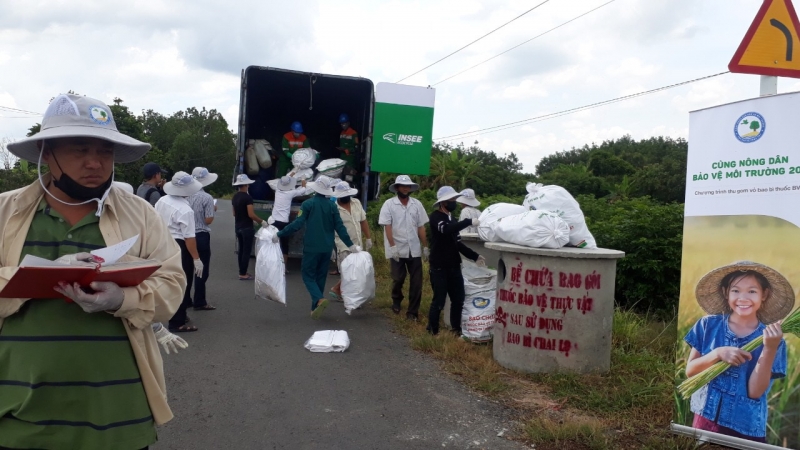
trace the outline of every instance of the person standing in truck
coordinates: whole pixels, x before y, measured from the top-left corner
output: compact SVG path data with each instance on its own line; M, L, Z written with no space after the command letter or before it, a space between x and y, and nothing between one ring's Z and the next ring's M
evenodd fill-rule
M301 148L309 148L310 146L308 139L303 133L303 129L302 124L298 121L291 123L291 130L284 135L282 141L282 152L278 159L277 173L274 175L279 178L287 174L292 166L292 156L295 151Z
M349 117L345 112L339 115L339 121L341 129L339 144L337 148L340 152L340 158L345 161L350 168L355 168L357 160L356 151L359 144L359 139L358 134L350 125L350 121Z

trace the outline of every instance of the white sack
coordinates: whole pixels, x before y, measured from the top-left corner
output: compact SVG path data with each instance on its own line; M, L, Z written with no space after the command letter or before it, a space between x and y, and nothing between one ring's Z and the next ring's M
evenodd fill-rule
M350 343L349 337L346 331L340 330L324 330L322 331L317 331L305 342L304 347L312 352L343 352L349 347Z
M486 208L479 217L480 224L478 227L478 234L483 241L490 242L498 242L494 229L494 225L496 221L504 217L523 213L530 209L523 206L506 203L497 203Z
M576 247L593 249L597 248L596 242L586 225L584 216L577 201L563 188L559 186L528 183L525 189L529 192L522 205L539 210L546 210L555 213L565 221L570 226L570 244Z
M250 176L254 177L258 175L260 169L254 146L251 145L246 148L245 153L245 167L246 173Z
M313 166L316 161L317 155L318 153L314 150L310 148L302 148L295 151L292 156L292 163L295 169L299 170L302 169L309 169Z
M258 164L261 168L266 169L270 168L272 165L271 151L273 150L271 144L267 140L261 139L255 139L257 140L252 140Z
M462 336L473 342L484 342L492 339L492 330L495 320L496 303L497 271L480 267L470 261L465 261L462 265L462 274L464 278L465 298L462 314Z
M257 246L255 278L255 295L258 299L274 301L286 305L286 286L285 269L282 251L279 243L272 243L272 237L278 233L278 229L271 225L266 228L262 227L256 234L257 242Z
M494 230L497 238L502 241L527 247L556 249L565 246L570 240L570 229L568 224L556 214L546 210L534 210L500 219L495 224Z
M294 176L298 182L298 183L303 180L308 180L312 179L313 175L313 169L309 168L305 168L307 169L296 169L294 170L295 174Z
M337 178L341 176L343 169L347 162L338 158L332 158L321 161L317 168L319 174L325 175L331 178Z
M341 293L347 315L352 313L351 312L361 306L366 302L374 298L376 289L373 260L369 252L363 251L356 253L352 253L343 260L341 264Z

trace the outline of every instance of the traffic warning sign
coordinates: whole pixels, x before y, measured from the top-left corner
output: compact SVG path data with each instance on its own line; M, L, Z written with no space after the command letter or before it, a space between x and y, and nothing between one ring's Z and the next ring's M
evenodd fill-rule
M800 78L800 23L791 0L765 0L754 20L728 66L731 72Z

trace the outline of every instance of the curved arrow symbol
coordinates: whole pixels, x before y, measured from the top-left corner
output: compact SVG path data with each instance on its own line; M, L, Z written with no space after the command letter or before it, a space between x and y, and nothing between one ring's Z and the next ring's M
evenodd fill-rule
M771 19L770 24L778 29L783 33L785 37L787 42L786 51L786 61L792 61L793 45L793 40L792 35L789 29L781 22L775 19Z

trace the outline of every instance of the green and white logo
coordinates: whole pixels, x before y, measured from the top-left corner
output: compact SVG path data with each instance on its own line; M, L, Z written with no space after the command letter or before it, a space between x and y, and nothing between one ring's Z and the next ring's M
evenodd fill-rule
M419 135L399 134L395 133L387 133L383 135L383 139L394 144L401 145L412 145L422 143L423 136Z
M435 90L423 87L399 85L388 83L378 83L376 91L375 117L373 135L381 137L373 142L371 170L378 172L405 173L415 175L428 175L430 171L430 157L432 146L432 136Z

